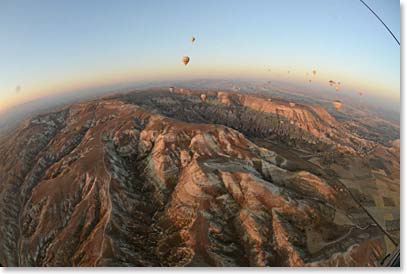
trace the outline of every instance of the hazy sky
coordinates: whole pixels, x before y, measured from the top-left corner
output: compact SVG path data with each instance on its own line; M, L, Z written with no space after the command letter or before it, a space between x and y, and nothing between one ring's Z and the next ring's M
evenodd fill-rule
M65 91L86 87L144 79L169 79L209 77L238 77L243 76L287 78L287 70L292 71L292 79L299 82L307 80L306 72L315 69L319 72L314 80L326 83L330 79L342 82L343 90L360 90L367 94L381 95L398 100L400 93L400 48L381 24L358 0L265 0L179 1L175 0L83 1L78 0L62 1L49 0L34 1L0 0L0 110L5 107L49 93ZM398 0L365 0L382 18L399 39L400 36L400 9ZM191 59L189 66L184 67L180 60L183 55L189 55ZM190 43L190 36L196 36L195 44Z

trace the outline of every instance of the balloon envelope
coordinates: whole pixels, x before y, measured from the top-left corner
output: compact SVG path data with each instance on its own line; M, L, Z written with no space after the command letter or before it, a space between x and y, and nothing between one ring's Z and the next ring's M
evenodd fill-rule
M185 66L189 63L190 59L188 56L183 56L182 58L182 62Z
M334 107L338 110L342 107L342 101L338 100L334 100L332 103Z
M194 43L196 39L194 38L196 37L192 37L191 40L192 43Z

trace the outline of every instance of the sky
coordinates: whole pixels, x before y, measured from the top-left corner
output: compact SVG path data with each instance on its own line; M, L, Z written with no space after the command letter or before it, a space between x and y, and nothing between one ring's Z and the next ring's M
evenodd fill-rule
M0 110L46 95L112 84L142 80L187 79L213 77L269 77L275 79L286 79L288 69L292 81L308 83L306 74L314 69L318 72L313 81L327 84L329 80L340 81L344 91L358 91L393 100L400 100L400 47L376 18L357 0L252 0L207 0L203 1L177 0L123 0L119 1L103 0L38 1L2 0L0 4ZM365 0L389 27L400 41L400 8L398 0ZM187 67L181 63L182 55L189 55L191 60ZM190 43L191 36L197 37L194 44Z

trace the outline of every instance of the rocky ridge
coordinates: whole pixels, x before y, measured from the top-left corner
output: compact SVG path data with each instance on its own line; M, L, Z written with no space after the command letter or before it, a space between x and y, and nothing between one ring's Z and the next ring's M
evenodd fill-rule
M308 166L298 165L297 160L256 144L248 136L260 137L266 135L276 138L291 136L293 146L307 144L305 149L328 148L352 155L371 149L374 145L348 132L343 132L340 124L323 109L313 106L295 105L254 95L249 96L207 91L205 100L197 93L183 91L182 94L157 93L150 97L136 94L76 104L59 111L38 116L28 121L17 130L14 136L0 146L0 208L0 264L7 266L334 266L376 265L386 252L385 234L355 201L340 181L316 165ZM362 218L351 218L349 212Z

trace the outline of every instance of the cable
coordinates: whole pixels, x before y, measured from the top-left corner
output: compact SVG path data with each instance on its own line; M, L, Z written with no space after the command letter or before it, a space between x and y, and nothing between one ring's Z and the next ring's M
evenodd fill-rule
M393 37L400 46L400 43L398 39L397 39L393 33L388 27L375 12L362 0L359 1L362 2L376 17L385 27L388 31Z

